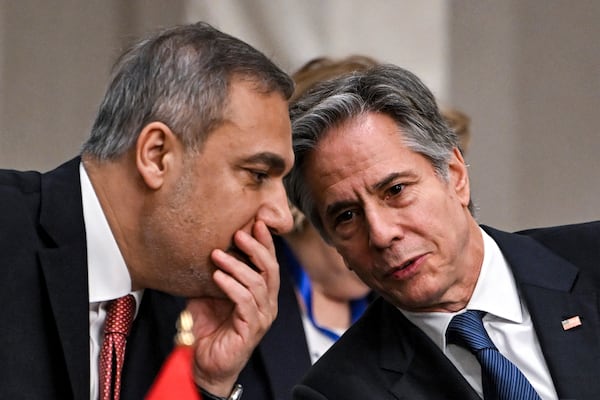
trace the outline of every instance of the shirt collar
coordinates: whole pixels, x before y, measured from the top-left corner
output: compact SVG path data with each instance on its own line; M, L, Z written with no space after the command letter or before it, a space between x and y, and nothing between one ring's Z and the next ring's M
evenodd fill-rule
M124 260L116 242L90 180L81 162L80 167L80 175L84 221L86 234L88 269L88 286L90 303L114 299L130 293L132 285L130 276Z
M495 317L517 323L523 322L523 315L516 283L513 275L505 258L497 244L488 234L481 230L484 242L484 258L481 273L470 301L466 309L482 310Z
M499 318L518 323L523 322L523 316L516 284L508 264L497 244L484 230L480 228L484 244L484 256L480 273L472 297L466 308L485 311L494 318ZM445 332L453 316L461 312L454 313L434 312L422 313L400 310L409 320L417 326L443 350L446 345Z

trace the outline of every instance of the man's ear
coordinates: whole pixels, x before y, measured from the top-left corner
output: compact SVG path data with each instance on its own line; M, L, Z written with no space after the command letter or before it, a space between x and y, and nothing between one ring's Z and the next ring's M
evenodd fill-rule
M455 147L449 163L449 175L450 183L453 187L461 202L466 208L470 202L470 183L468 173L467 166L460 150L456 147Z
M179 140L168 126L161 122L152 122L144 126L138 137L136 144L136 165L139 173L145 183L150 189L157 190L163 185L167 173L171 171L176 165L178 159L181 155L183 149Z

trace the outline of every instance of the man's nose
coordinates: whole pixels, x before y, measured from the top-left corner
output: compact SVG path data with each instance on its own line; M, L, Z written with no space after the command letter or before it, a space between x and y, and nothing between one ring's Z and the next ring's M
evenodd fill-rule
M401 225L394 214L392 209L384 207L376 207L376 208L366 211L367 222L368 226L369 244L372 247L379 249L384 249L390 247L394 241L403 238L403 231Z
M293 220L290 209L286 192L283 184L279 184L274 192L269 197L266 202L259 211L257 218L263 220L272 233L277 234L283 234L289 232L293 226Z

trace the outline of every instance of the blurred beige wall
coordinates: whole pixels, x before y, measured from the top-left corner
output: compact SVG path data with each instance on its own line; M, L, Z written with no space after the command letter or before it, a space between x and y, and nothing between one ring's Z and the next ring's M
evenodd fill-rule
M49 1L37 0L0 0L0 167L46 170L77 154L81 144L87 136L104 92L112 63L125 47L140 34L160 26L178 23L184 20L182 2L151 0L114 0L92 1L64 0Z
M460 0L452 2L450 13L449 89L451 101L468 111L473 117L473 131L472 147L467 158L471 165L473 196L480 207L478 214L480 221L509 229L554 224L563 224L600 218L600 132L597 124L600 102L600 3L594 0L565 1L561 0L513 0L496 2Z
M189 0L187 4L186 17L191 22L200 19L207 20L224 30L244 39L274 59L287 71L292 72L312 58L322 56L342 57L355 53L369 55L383 62L391 62L416 71L431 89L439 95L444 96L447 82L448 0L429 0L425 2L417 0L378 0L372 1L350 0L252 0L248 1L230 0Z
M600 151L600 137L595 124L600 97L600 2L589 0L507 0L499 2L474 0L375 0L367 3L361 0L226 0L122 1L84 2L72 0L0 0L0 167L47 170L76 154L88 131L106 85L111 63L132 38L157 27L202 19L253 44L290 72L312 57L323 55L342 56L352 53L365 54L406 67L419 75L444 104L456 105L472 117L473 139L466 159L470 164L473 197L478 205L479 222L510 230L528 227L581 221L599 218L600 178L596 156Z

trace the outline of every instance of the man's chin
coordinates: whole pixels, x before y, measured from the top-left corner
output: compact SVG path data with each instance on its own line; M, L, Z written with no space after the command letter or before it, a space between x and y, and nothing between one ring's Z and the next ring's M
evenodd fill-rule
M227 299L226 295L215 283L212 279L212 276L209 274L203 277L195 276L189 277L183 281L180 279L176 281L172 281L170 284L170 289L164 290L166 292L180 297L189 298L204 298Z
M197 288L186 293L183 297L192 298L201 298L228 299L227 295L217 286L212 283L207 285L199 290Z

